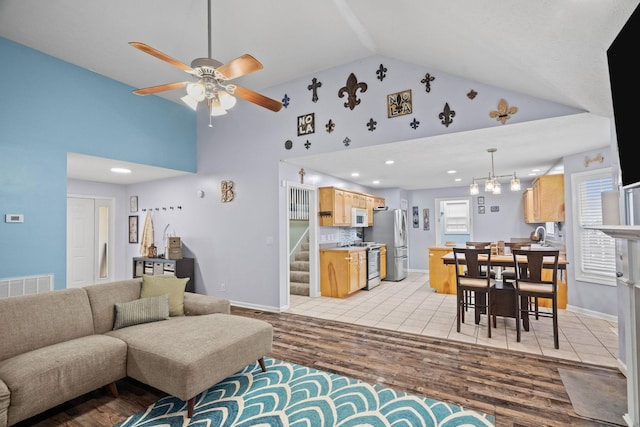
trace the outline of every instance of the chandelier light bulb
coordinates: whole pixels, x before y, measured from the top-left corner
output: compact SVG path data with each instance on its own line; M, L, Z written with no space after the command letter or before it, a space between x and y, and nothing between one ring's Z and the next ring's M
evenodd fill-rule
M470 195L478 195L479 193L479 188L478 184L474 180L472 184L470 186Z
M516 176L515 171L512 180L511 178L510 185L510 190L513 191L519 191L521 190L521 186L520 181Z
M493 185L493 187L492 194L497 195L501 194L501 185L496 179Z

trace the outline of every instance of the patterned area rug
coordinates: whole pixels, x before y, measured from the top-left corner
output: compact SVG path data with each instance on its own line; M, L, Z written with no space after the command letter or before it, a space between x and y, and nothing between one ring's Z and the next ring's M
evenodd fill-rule
M495 426L495 420L493 416L466 409L459 406L393 390L389 388L265 357L267 372L262 372L257 362L223 381L197 396L194 415L190 420L186 418L187 409L185 402L173 397L165 397L141 412L120 423L116 427L153 426L302 426L308 427L325 426L381 426Z

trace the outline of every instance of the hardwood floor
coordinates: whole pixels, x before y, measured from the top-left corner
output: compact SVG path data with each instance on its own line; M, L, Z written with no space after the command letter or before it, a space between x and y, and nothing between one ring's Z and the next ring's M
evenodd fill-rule
M623 378L617 369L430 337L368 327L286 313L280 314L233 307L232 314L262 319L274 325L274 342L271 357L347 376L452 403L494 415L498 426L604 426L611 425L579 418L575 413L558 372L558 368ZM120 396L114 399L106 390L98 390L24 422L18 426L110 426L145 408L165 394L128 379L118 382Z

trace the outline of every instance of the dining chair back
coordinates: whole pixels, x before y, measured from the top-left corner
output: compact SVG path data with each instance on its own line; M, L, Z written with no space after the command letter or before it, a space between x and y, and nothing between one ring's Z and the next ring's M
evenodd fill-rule
M473 307L475 310L475 320L477 325L480 320L480 314L484 312L487 316L487 336L491 338L491 320L490 306L491 298L491 289L495 282L490 276L483 272L482 265L491 266L491 251L489 247L480 249L460 248L453 248L453 252L455 264L457 292L457 297L456 301L457 309L456 319L457 325L457 332L461 331L461 323L464 323L464 313L467 307ZM463 266L466 266L466 272L463 272ZM480 257L487 259L480 261ZM466 297L473 294L473 298Z
M509 283L513 284L516 274L514 269L509 267L505 267L501 273L501 277L504 283ZM505 248L508 248L510 253L513 249L529 249L531 244L532 243L526 242L504 242Z
M554 341L554 347L559 350L557 287L557 283L559 256L559 250L534 250L512 249L516 277L515 275L516 302L518 309L516 315L516 327L517 341L520 342L520 320L523 315L535 314L536 316L552 318ZM551 298L551 312L539 311L537 298ZM551 279L545 278L544 270L551 271ZM532 298L535 302L535 308L530 307Z

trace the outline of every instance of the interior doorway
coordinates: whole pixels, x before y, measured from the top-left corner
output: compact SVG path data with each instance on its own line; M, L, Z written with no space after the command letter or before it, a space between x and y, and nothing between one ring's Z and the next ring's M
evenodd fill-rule
M287 224L286 240L287 244L287 272L286 289L287 301L285 305L289 306L289 297L291 290L292 264L296 250L303 242L308 242L309 256L309 297L315 297L320 296L319 275L319 250L317 241L318 227L318 210L317 187L288 181L286 187L287 198L286 202Z
M114 217L113 212L114 200L110 198L102 198L87 196L67 196L67 288L80 287L104 281L113 280L115 268L114 255Z
M471 197L453 197L449 198L435 198L436 246L445 246L448 242L463 245L468 241L473 241L473 217L471 209L472 203Z

